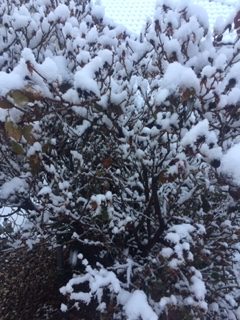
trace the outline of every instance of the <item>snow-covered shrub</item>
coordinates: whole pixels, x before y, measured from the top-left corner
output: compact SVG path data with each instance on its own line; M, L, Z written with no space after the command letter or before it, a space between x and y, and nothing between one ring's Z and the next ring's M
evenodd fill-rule
M207 15L199 6L184 3L175 4L170 1L162 1L158 3L153 21L148 22L139 36L128 34L124 29L105 18L103 9L85 1L16 1L10 3L4 1L0 8L2 19L1 23L0 92L1 181L0 196L2 206L11 206L25 213L27 222L22 229L22 240L32 244L42 237L53 243L61 244L70 251L70 258L75 274L61 290L67 299L60 309L66 313L74 307L79 308L94 301L97 312L111 314L113 319L156 319L160 315L166 319L187 316L192 319L236 319L240 296L238 278L239 197L238 165L240 132L239 109L240 98L239 53L240 42L238 36L228 45L217 45L209 30Z

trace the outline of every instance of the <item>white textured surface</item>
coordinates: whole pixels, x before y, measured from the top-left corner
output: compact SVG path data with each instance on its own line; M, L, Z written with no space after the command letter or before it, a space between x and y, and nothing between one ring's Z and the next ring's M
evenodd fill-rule
M105 9L106 16L111 17L114 21L123 25L130 30L134 32L139 33L146 20L147 17L153 17L156 0L102 0L101 2ZM194 0L193 2L197 4L202 6L208 13L210 21L210 24L212 27L217 17L220 16L226 19L235 11L240 1L236 0Z
M105 12L107 16L112 18L116 22L120 23L126 27L130 30L138 33L141 29L145 22L147 17L153 17L154 10L155 6L155 0L102 0L102 3L105 8Z

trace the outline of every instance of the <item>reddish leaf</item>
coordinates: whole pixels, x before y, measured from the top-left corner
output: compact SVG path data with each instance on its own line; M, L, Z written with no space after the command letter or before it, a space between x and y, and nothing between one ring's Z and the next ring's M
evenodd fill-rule
M34 68L31 62L30 61L26 61L26 63L28 70L32 76L34 69Z
M240 32L240 12L239 10L234 19L234 27L237 31L238 35Z
M105 169L109 169L107 168L111 167L112 163L113 163L113 159L110 157L103 159L102 164Z

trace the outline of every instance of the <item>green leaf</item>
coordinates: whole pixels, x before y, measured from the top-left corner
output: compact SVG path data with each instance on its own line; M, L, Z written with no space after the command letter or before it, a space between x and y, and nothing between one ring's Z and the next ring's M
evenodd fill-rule
M32 127L33 129L32 125L27 125L23 127L22 128L22 134L26 140L29 144L33 144L35 141L34 137L32 133Z
M18 143L16 141L12 141L11 144L12 150L15 154L20 155L24 154L24 150L22 146Z

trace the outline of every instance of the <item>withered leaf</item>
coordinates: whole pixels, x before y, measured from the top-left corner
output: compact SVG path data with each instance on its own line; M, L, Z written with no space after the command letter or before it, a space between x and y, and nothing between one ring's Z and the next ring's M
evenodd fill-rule
M92 210L96 210L98 206L97 202L93 201L91 203L91 208Z
M22 135L21 127L20 129L15 123L11 121L7 121L6 123L5 121L5 130L8 136L16 140L17 141L19 141L21 139Z
M41 160L37 154L36 154L29 156L29 163L31 170L31 171L33 175L37 175L40 171L41 167Z
M9 101L5 98L4 97L0 97L0 108L5 109L9 109L14 107L14 105Z
M22 107L27 105L30 100L29 98L23 90L11 90L8 94L8 95L12 100L15 105Z

